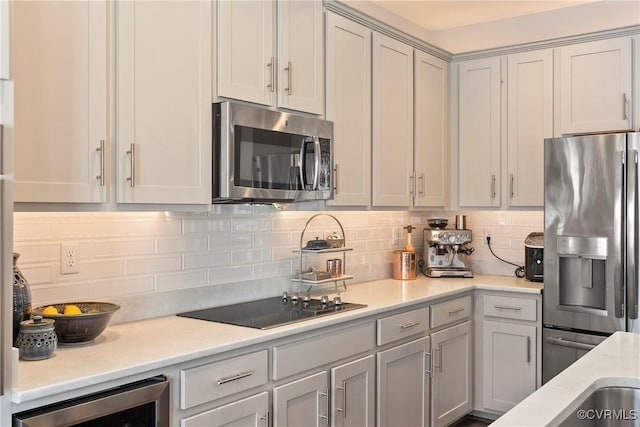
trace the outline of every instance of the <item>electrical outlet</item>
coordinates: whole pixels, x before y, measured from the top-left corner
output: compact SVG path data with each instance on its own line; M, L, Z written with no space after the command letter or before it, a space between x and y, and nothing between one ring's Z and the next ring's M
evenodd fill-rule
M67 244L61 244L60 260L61 270L61 274L72 274L79 273L79 263L78 258L79 244L75 243L71 243Z
M391 242L394 246L399 244L399 240L400 228L398 227L392 227L392 242Z
M492 233L491 229L487 228L484 229L484 234L485 240L485 242L487 238L492 238Z

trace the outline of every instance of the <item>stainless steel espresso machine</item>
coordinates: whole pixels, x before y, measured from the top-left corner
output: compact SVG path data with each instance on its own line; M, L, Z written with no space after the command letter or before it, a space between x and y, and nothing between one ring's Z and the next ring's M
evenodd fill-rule
M465 228L467 221L463 218L457 219L456 229L445 229L449 221L445 219L437 218L428 220L428 224L430 228L425 228L423 233L424 241L424 264L423 271L426 276L435 278L440 277L473 277L473 272L466 265L467 257L473 253L474 248L468 246L472 241L472 231Z

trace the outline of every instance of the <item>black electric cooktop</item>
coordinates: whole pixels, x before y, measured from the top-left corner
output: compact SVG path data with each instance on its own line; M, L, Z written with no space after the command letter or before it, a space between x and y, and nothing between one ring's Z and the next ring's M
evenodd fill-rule
M320 299L314 299L285 295L281 297L276 297L224 306L214 307L177 314L178 316L260 329L267 329L312 318L329 315L366 307L366 305L342 302L338 299L330 300L324 296Z

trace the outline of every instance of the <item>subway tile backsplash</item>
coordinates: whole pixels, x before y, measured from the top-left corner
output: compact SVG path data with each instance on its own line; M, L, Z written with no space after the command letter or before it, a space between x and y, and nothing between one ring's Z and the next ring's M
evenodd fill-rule
M14 251L21 254L18 264L31 285L34 305L77 300L106 300L118 303L123 307L113 319L114 323L171 314L182 311L277 295L285 290L298 290L298 285L290 280L300 267L300 255L293 252L300 246L301 233L310 217L318 212L300 211L279 211L267 206L232 205L216 206L213 213L31 213L15 212L14 217ZM327 211L343 224L347 245L354 249L346 255L346 271L355 276L354 283L392 277L391 252L406 245L406 231L400 228L410 223L418 228L413 234L413 245L422 254L422 231L429 217L449 217L452 228L454 212L443 213L406 211ZM478 274L512 275L515 268L497 260L489 253L484 236L491 233L492 248L501 257L518 264L524 263L524 239L531 231L543 231L543 213L539 211L467 211L469 227L473 230L475 251L471 257L471 268ZM78 243L79 274L60 275L60 244ZM341 233L337 224L328 216L320 215L310 223L303 237L303 242L335 232ZM304 269L314 264L321 268L325 260L318 255L304 257ZM400 232L399 245L392 245L393 229Z

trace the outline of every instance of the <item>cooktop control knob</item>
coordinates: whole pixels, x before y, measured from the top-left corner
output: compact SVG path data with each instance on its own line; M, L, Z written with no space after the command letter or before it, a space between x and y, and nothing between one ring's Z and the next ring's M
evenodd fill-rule
M299 295L296 291L291 297L291 301L292 305L297 305L299 299Z
M322 305L327 305L329 301L329 300L328 296L325 295L321 296L321 297L320 301Z
M340 296L335 296L333 300L334 305L339 306L343 305L342 304L342 301Z
M287 292L285 291L282 296L282 299L283 303L287 303L289 297Z
M303 302L308 304L311 300L311 298L309 294L308 293L303 296Z

